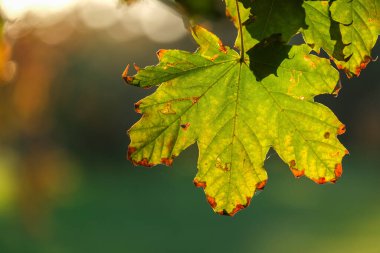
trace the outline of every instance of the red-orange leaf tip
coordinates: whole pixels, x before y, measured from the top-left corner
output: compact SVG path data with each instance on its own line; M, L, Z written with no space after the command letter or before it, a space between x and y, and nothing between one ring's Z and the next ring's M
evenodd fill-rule
M159 49L161 50L158 50L156 54L157 54L158 59L161 60L164 55L167 51L168 50L163 49Z
M216 199L208 195L206 195L207 200L211 207L214 208L218 205L217 204L215 200Z
M196 179L195 178L193 182L194 184L197 188L201 188L205 189L207 186L206 182L202 181L199 181Z
M338 135L341 135L345 133L346 131L346 126L343 124L341 124L338 129L337 132Z
M256 184L256 189L259 190L263 190L265 188L267 181L268 180L265 180Z
M341 177L343 172L342 165L343 164L338 163L340 164L336 164L335 168L335 172L334 170L336 177Z

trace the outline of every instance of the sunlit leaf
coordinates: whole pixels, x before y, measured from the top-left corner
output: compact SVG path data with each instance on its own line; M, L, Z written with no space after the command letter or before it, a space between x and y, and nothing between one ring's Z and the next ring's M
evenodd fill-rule
M159 64L142 69L134 76L128 76L128 67L123 77L130 84L142 87L159 86L156 92L136 103L136 111L144 116L129 131L131 142L127 155L136 165L151 166L158 164L171 165L174 158L193 143L197 143L199 151L198 172L194 180L196 186L203 187L208 200L215 212L230 215L247 206L255 191L260 190L266 185L267 174L264 168L264 161L269 148L273 147L277 152L283 161L287 163L295 176L304 175L318 183L335 182L341 174L341 159L347 152L336 136L344 132L344 126L329 109L313 100L316 95L333 92L339 76L328 60L310 54L308 45L290 47L282 44L280 49L287 55L286 59L281 52L278 69L272 74L266 74L259 81L250 68L250 61L257 60L259 65L271 65L276 59L262 57L261 47L255 48L243 60L237 52L222 44L220 39L200 26L195 26L192 35L199 45L198 51L194 53L177 50L162 50L158 52Z

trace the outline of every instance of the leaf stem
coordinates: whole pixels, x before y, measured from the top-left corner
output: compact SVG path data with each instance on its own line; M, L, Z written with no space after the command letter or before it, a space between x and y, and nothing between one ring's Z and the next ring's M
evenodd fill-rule
M243 32L241 19L240 10L238 2L238 0L236 0L236 5L238 17L239 24L240 40L241 45L240 46L240 62L244 62L244 45Z

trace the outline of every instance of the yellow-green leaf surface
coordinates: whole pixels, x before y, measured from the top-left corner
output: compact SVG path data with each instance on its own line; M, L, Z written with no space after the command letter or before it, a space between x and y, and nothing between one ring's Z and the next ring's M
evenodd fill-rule
M304 1L303 6L305 10L306 14L306 22L308 29L303 29L303 35L306 42L311 45L314 50L319 53L321 48L322 48L331 55L333 55L334 49L338 42L341 37L338 31L332 34L331 27L331 22L329 9L330 5L329 1Z
M134 76L128 76L128 67L123 76L129 84L142 87L159 85L158 89L151 95L136 103L136 112L143 114L141 118L129 131L131 141L127 155L136 165L151 166L158 164L171 165L174 158L190 145L196 143L199 149L198 172L194 180L195 185L204 189L208 201L216 213L232 215L248 205L255 191L263 189L268 177L263 165L268 151L272 146L297 177L304 175L318 183L335 182L342 172L341 161L347 152L336 136L344 132L344 126L328 108L314 101L314 96L326 93L332 93L339 78L338 72L332 67L329 61L310 54L310 49L307 45L283 47L288 57L282 60L275 73L267 75L259 81L250 68L250 61L256 60L247 56L243 58L235 51L223 45L218 37L201 27L197 26L193 28L193 36L200 48L194 53L177 50L162 50L158 52L159 64L142 69ZM274 59L258 56L257 60L263 65L271 65Z
M344 69L356 75L359 75L361 70L372 60L371 55L371 51L375 44L380 33L380 0L337 0L331 4L331 15L333 20L339 23L343 43L347 46L343 50L343 52L346 57L350 57L348 61L343 63L339 67Z
M375 44L380 33L380 0L338 0L334 1L305 1L303 5L306 12L306 22L309 29L304 29L303 34L306 42L311 45L317 51L322 48L333 58L338 68L342 69L346 72L348 76L359 75L361 71L372 60L371 51Z

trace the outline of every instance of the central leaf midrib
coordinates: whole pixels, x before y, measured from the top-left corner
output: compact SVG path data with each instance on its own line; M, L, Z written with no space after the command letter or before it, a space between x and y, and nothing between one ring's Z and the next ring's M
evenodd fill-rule
M236 125L238 116L237 112L239 103L240 87L241 77L242 65L246 63L240 63L239 66L239 70L236 88L235 110L235 111L233 115L234 119L233 120L233 128L231 144L231 152L230 156L231 162L231 168L229 172L228 185L227 197L227 201L225 202L229 203L229 201L231 190L231 177L234 167L234 162L233 164L234 158L233 160L234 143L236 136Z

